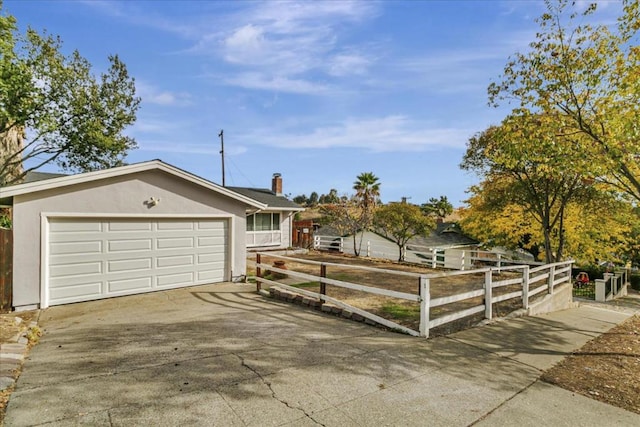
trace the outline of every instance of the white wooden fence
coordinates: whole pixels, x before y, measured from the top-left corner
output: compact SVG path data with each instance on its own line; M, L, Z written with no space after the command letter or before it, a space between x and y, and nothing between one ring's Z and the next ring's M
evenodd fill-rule
M565 283L572 283L571 270L573 261L561 262L533 267L526 265L509 266L500 268L488 267L473 270L423 274L353 265L320 262L264 253L258 253L255 260L246 260L256 267L257 287L259 291L262 284L276 286L344 308L392 329L396 329L414 336L428 337L430 329L483 311L486 319L493 318L493 304L510 299L517 298L522 299L522 307L527 309L533 297L543 292L553 294L555 287ZM413 330L402 325L342 302L325 294L326 284L334 286L420 303L420 317L419 330ZM354 283L327 278L326 271L328 266L406 276L416 278L419 284L417 294L394 291L359 283ZM483 272L484 282L481 289L432 299L430 295L430 282L435 279L454 276L478 274ZM484 303L436 318L430 318L430 309L448 304L474 299L482 296ZM288 285L279 280L264 278L261 273L266 270L304 281L320 283L320 292L314 292ZM262 263L262 257L266 257L303 264L319 266L319 275L305 273L279 268L267 263ZM519 290L500 295L494 295L494 289L518 284ZM499 273L509 271L519 273L517 277L500 280Z
M511 259L500 253L475 249L453 247L437 248L415 245L408 245L409 249L403 248L404 261L426 265L434 269L439 268L444 268L456 270L469 270L481 266L493 266L499 268L508 265L543 265L538 262ZM317 250L354 254L351 238L336 236L321 236L315 235L313 248ZM386 245L368 240L362 242L360 254L367 257L397 260L399 252L396 244L392 242Z

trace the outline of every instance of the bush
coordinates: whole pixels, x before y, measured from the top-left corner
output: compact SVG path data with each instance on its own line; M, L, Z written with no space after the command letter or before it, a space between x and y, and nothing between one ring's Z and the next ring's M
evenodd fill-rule
M640 273L634 273L630 275L629 280L631 288L635 290L640 291Z

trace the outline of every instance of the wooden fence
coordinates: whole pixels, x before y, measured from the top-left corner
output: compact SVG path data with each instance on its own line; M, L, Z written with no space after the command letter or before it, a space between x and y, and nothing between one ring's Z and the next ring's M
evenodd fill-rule
M543 263L531 261L512 259L500 253L469 248L458 248L454 247L442 248L437 248L415 245L407 245L403 250L405 261L424 265L434 269L443 268L461 270L468 270L482 266L491 266L499 268L509 265L542 265ZM349 239L338 236L321 236L315 235L313 242L313 248L322 251L345 253L352 253L352 244ZM398 248L392 241L387 247L368 241L363 241L360 253L362 256L394 260L398 260Z
M478 313L483 313L486 319L493 319L493 305L499 302L515 298L520 298L522 307L527 309L533 297L543 292L553 294L555 287L565 283L571 284L572 280L571 275L572 261L561 262L533 267L527 265L511 266L499 268L489 267L472 270L423 274L348 264L326 263L265 253L257 253L255 261L247 260L255 265L257 289L260 290L263 284L280 287L297 293L339 306L392 329L396 329L414 336L429 337L429 329ZM420 321L418 330L414 330L326 295L326 285L329 285L420 303ZM328 266L406 276L416 278L418 283L418 292L414 294L389 290L365 284L349 282L327 278L326 273ZM463 275L473 275L483 273L484 281L481 289L432 299L430 295L430 282L435 279ZM483 296L483 303L436 318L431 318L430 309L449 304L476 299ZM267 256L279 260L318 266L318 275L293 271L262 262L262 258ZM315 292L289 285L280 280L265 278L262 273L267 270L291 278L320 283L320 292ZM494 291L498 288L517 285L519 290L494 296ZM505 271L518 273L516 277L499 280Z
M0 312L6 312L11 311L12 305L12 271L13 249L13 237L12 230L8 229L0 228Z

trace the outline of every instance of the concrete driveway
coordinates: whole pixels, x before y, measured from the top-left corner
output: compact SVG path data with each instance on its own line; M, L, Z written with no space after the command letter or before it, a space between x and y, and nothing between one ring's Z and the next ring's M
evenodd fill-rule
M272 301L256 294L252 284L219 284L49 308L41 313L40 324L46 334L32 351L10 401L5 422L7 426L40 425L95 425L116 426L149 425L295 426L468 425L476 423L491 425L639 425L640 416L536 381L542 369L628 316L591 307L569 311L569 318L557 317L518 319L496 325L493 329L477 328L446 338L427 340L409 337ZM586 325L584 315L592 319Z

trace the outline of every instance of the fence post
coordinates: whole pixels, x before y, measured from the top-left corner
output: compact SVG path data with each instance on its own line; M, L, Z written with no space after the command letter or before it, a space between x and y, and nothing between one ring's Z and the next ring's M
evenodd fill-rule
M259 266L261 262L261 254L257 252L256 257L256 264L257 262L256 271L256 289L258 293L261 289L261 283L260 278L262 278L262 272L260 267Z
M326 295L326 284L323 280L323 278L326 278L326 263L325 265L324 263L320 265L320 278L321 276L320 283L320 294L322 295ZM320 299L321 303L324 300Z
M485 272L485 319L492 319L492 271L490 268L489 271Z
M601 302L605 302L606 300L606 284L605 286L606 281L603 279L595 279L595 301Z
M549 294L553 294L554 289L555 273L555 267L556 266L552 265L549 268L548 287L548 292Z
M463 249L461 252L461 270L464 271L465 269L465 252Z
M529 308L529 283L530 275L529 268L530 268L528 265L524 267L522 275L523 287L522 292L523 306L524 310Z
M429 279L425 276L420 276L420 293L421 297L420 302L420 319L419 332L420 336L427 338L429 337L430 297L430 286Z
M367 241L367 257L370 257L371 255L371 242L369 241Z
M433 248L431 249L432 253L432 268L435 269L437 268L437 249L435 248Z
M342 237L340 237L340 244L339 248L341 254L342 253L344 252L344 238Z
M497 254L497 267L499 272L501 268L501 259L502 255L501 254Z

